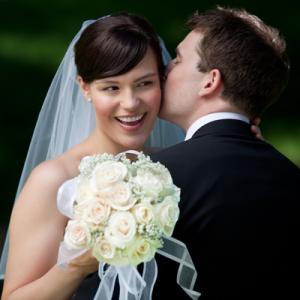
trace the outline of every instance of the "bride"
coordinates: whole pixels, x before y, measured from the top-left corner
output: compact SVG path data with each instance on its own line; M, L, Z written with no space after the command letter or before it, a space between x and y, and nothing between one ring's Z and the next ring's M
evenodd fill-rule
M65 181L78 175L78 165L84 156L105 152L115 154L128 149L145 150L144 146L153 128L161 103L161 85L164 73L164 67L160 42L155 32L145 19L136 15L121 14L102 18L88 25L71 44L64 60L52 84L38 122L32 142L27 163L27 169L34 167L19 194L11 216L9 236L9 249L2 300L23 299L69 299L87 276L98 269L98 261L88 252L73 260L64 269L56 265L59 245L62 240L67 219L57 211L56 198L58 189ZM163 141L164 130L168 130L169 141L178 142L182 137L180 130L165 124L157 124L152 136L151 146L166 146ZM74 42L75 61L77 72L77 80L82 93L76 87L76 71L73 65L73 46ZM42 159L46 160L35 166Z

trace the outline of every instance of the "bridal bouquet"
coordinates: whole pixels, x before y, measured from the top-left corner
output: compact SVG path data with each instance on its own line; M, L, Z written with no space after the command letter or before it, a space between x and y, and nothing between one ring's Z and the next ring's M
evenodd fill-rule
M105 262L114 266L135 266L142 262L150 261L154 256L157 249L163 246L163 236L170 237L179 216L180 189L174 185L168 169L161 164L152 162L149 157L139 152L135 161L130 160L123 154L116 156L108 154L97 155L86 157L82 160L79 167L80 173L76 179L72 205L73 218L67 224L64 237L64 243L69 250L91 249L94 256L101 262Z

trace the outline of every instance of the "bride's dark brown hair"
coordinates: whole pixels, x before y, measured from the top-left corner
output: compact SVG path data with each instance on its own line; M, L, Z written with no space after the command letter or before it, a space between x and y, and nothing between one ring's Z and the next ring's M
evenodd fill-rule
M74 48L75 56L75 63L77 67L77 72L87 84L94 80L123 74L129 71L133 68L143 59L146 54L148 47L151 47L156 57L160 79L162 79L164 74L164 68L159 39L153 28L145 18L136 15L125 13L113 15L97 20L86 28L81 35Z

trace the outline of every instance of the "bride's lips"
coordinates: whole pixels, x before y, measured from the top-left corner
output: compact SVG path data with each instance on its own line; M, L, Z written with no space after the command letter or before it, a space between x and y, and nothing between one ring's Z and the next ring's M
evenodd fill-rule
M121 127L125 129L125 130L132 131L139 129L142 125L147 114L148 113L146 113L142 114L133 116L115 117L115 118L121 126Z

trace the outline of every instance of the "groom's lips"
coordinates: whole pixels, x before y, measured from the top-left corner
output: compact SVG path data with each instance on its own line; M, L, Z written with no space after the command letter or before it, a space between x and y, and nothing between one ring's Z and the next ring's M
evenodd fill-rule
M144 122L145 118L147 114L148 113L144 113L142 117L140 119L132 121L126 121L121 119L117 117L114 118L118 121L118 122L125 130L132 131L136 130L140 128Z

